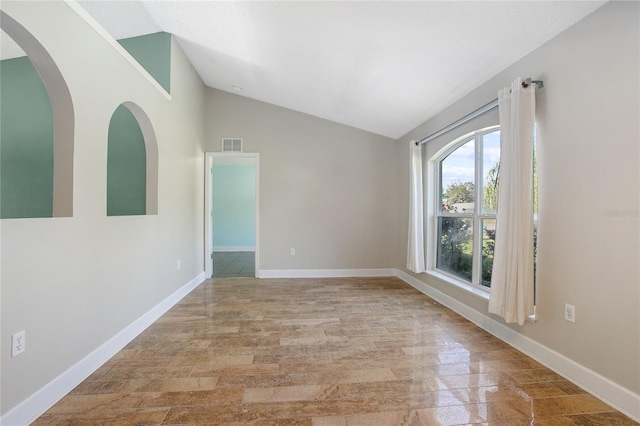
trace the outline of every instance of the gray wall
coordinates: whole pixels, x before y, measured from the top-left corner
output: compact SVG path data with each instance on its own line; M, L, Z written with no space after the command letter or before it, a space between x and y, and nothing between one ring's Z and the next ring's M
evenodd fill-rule
M68 218L10 219L2 220L1 259L2 298L1 303L1 405L3 414L78 362L204 270L203 237L203 164L202 125L203 85L177 44L173 41L171 97L170 101L64 2L3 2L2 9L24 26L41 42L57 63L69 86L76 114L74 164L74 215ZM106 217L106 184L107 138L110 118L117 106L126 101L133 101L146 112L154 126L159 148L159 215ZM10 354L11 333L26 329L27 351L13 359ZM182 260L182 269L176 268L178 258Z
M389 206L398 187L396 163L392 157L397 154L394 140L339 124L214 89L207 89L205 128L207 151L219 151L222 137L244 137L244 152L260 152L260 269L334 269L383 268L391 266L392 249L387 242L393 238L395 232ZM290 248L296 248L296 256L290 256Z
M639 2L611 2L487 82L479 88L402 138L399 149L407 153L399 158L404 180L408 180L408 145L410 138L418 139L430 134L495 98L498 91L517 76L544 80L545 88L537 93L539 200L539 235L537 301L538 322L513 329L636 393L640 393L640 240L639 208L640 178L639 168L640 70ZM419 274L417 278L483 313L487 313L487 301L425 274ZM565 301L576 306L576 324L568 323L563 317ZM395 266L403 268L406 263L404 253L398 249L395 253ZM408 191L403 185L403 213L400 218L407 215ZM399 236L406 236L406 224Z

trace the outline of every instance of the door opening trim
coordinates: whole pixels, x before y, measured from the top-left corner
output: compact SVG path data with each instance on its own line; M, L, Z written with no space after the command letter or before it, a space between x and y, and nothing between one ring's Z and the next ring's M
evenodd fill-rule
M205 191L204 210L205 254L205 277L211 278L213 273L212 260L213 247L212 234L213 227L212 220L212 170L214 158L251 158L255 159L255 277L259 279L260 264L259 260L260 258L259 205L260 157L260 153L221 152L205 152Z

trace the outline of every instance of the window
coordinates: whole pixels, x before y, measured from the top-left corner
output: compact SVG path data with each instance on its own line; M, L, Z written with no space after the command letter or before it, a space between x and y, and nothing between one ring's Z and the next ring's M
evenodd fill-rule
M432 235L437 235L434 259L430 264L437 270L453 276L485 290L490 287L495 241L497 199L500 165L500 126L492 126L461 137L448 144L434 160L435 172L435 191L437 199L435 203L435 229ZM534 281L536 276L537 244L537 185L536 142L534 133L533 171L534 245Z
M436 159L437 200L435 212L437 237L435 258L435 268L477 286L486 288L490 286L494 247L496 223L497 193L500 158L500 128L495 126L463 137L453 142L440 158Z

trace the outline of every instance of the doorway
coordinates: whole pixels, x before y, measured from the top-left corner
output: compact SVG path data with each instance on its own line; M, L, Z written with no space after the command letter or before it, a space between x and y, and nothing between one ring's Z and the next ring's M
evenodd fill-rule
M223 153L206 153L205 211L208 212L205 226L206 238L205 251L207 255L205 270L206 276L217 278L242 277L258 277L259 265L259 228L258 224L259 210L259 153Z

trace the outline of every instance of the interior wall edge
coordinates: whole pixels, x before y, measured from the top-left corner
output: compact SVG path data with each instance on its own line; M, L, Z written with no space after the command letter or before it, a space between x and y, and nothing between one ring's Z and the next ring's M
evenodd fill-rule
M80 5L75 0L64 0L65 4L70 8L81 18L115 50L141 74L152 86L168 100L172 99L171 95L145 68L116 40Z

